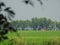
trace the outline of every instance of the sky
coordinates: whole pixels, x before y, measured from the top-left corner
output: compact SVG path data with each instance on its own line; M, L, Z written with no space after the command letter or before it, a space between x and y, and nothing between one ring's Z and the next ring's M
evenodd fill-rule
M21 1L23 0L0 0L6 3L5 4L8 6L6 7L12 7L12 8L16 14L14 18L14 20L29 20L34 17L41 18L42 17L46 17L51 19L55 21L55 20L60 21L60 0L47 0L49 1L45 0L41 0L43 1L43 5L41 6L39 2L36 0L32 0L34 4L34 7L33 7L30 5L28 4L27 6L26 4Z

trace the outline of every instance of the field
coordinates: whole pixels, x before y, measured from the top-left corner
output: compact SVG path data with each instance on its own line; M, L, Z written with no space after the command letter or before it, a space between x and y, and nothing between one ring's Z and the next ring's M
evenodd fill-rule
M16 32L9 32L7 35L9 39L5 40L1 42L0 41L1 44L0 45L60 45L60 31L18 31Z

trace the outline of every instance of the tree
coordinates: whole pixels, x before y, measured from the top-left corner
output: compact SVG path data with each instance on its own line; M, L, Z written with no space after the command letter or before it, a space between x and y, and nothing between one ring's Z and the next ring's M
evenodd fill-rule
M22 20L20 20L20 26L22 29L22 30L26 29L24 28L28 26L27 25L26 21Z
M12 21L11 24L17 31L19 27L20 29L20 21Z
M10 24L10 22L8 22L7 17L8 17L10 21L12 16L13 18L15 13L11 10L10 9L9 7L8 7L4 9L3 10L2 6L6 7L4 3L2 2L0 2L0 41L3 39L7 39L6 35L5 37L4 35L8 33L9 30L13 30L15 33L16 31ZM7 16L3 16L6 15L2 13L5 13L3 11L7 12L9 15Z
M60 22L57 22L57 25L56 25L59 31L60 29Z
M39 24L40 29L46 29L47 25L47 19L45 18L40 18L39 21L40 19Z
M26 5L29 4L33 7L34 7L34 3L33 0L23 0L22 3L23 1ZM35 0L40 3L41 6L44 4L42 0ZM47 1L49 0L45 0Z
M34 4L32 0L24 0L22 1L26 4L29 4L34 7Z
M52 30L53 28L53 21L50 19L48 19L47 23L48 27L47 25L47 30Z
M35 31L37 29L38 25L39 22L37 21L39 21L38 18L33 18L32 17L31 26Z

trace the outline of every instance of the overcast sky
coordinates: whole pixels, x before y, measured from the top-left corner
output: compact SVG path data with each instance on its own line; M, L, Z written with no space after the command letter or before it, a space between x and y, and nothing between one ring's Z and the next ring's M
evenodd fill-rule
M42 0L44 4L43 5L42 7L39 2L37 0L33 0L34 6L33 8L31 5L27 5L22 2L22 0L1 0L5 2L5 3L8 7L12 7L12 8L15 12L16 14L14 20L24 20L29 19L29 20L33 17L39 17L37 18L43 17L52 18L50 19L60 21L60 0L51 0L45 1L47 0Z

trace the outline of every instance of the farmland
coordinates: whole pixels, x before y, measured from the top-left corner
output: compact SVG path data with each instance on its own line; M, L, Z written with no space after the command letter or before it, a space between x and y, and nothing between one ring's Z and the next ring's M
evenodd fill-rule
M60 31L35 31L31 30L33 31L21 31L13 32L9 32L7 35L9 39L5 40L1 42L1 45L60 45Z

